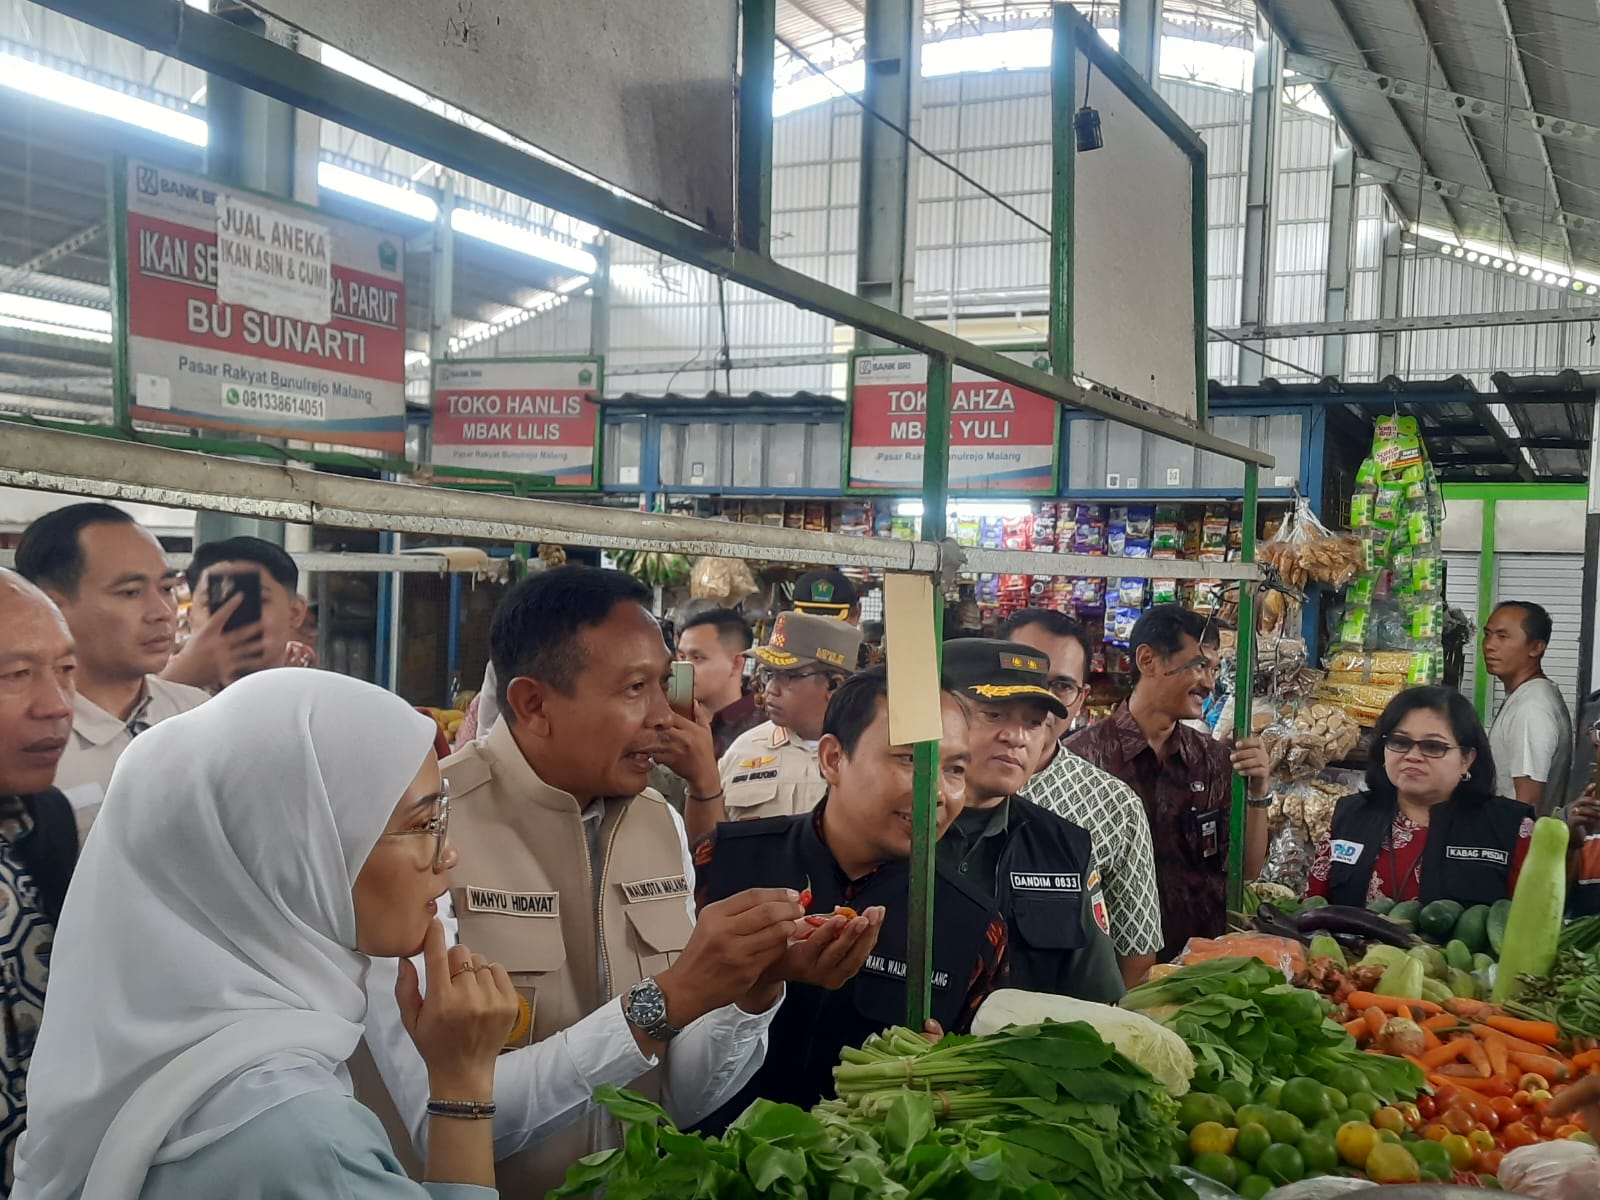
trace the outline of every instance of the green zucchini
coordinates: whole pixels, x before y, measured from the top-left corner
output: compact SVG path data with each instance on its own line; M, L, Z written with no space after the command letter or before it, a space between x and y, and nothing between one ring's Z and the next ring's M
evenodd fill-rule
M1500 960L1492 998L1498 1004L1512 997L1520 987L1519 975L1544 976L1549 972L1557 953L1566 900L1568 828L1564 821L1542 817L1535 825L1531 846L1519 875L1503 934Z
M1502 899L1495 902L1491 908L1486 930L1490 952L1498 958L1502 950L1512 902L1508 899Z

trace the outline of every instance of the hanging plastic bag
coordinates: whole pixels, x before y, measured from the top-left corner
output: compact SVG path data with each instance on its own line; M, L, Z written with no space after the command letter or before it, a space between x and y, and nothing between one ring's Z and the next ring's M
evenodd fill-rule
M1569 1140L1558 1140L1519 1148L1506 1154L1497 1175L1504 1191L1537 1200L1587 1200L1600 1195L1600 1148Z

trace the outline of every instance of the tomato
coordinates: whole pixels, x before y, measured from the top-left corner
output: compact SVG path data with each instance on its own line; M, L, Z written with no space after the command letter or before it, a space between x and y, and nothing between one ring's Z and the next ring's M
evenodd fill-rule
M1474 1131L1468 1135L1469 1145L1475 1150L1492 1150L1496 1148L1494 1135L1487 1130L1480 1129Z
M1538 1130L1542 1138L1549 1139L1564 1136L1558 1132L1566 1122L1564 1117L1556 1117L1546 1116L1539 1119Z
M1382 1108L1372 1116L1371 1121L1372 1125L1380 1130L1387 1130L1397 1134L1401 1133L1406 1127L1405 1118L1398 1108L1391 1106Z
M1408 1102L1399 1102L1392 1106L1399 1111L1406 1125L1414 1129L1422 1124L1422 1118L1417 1106Z
M1512 1096L1513 1101L1520 1107L1524 1109L1530 1109L1534 1099L1528 1090L1519 1088Z
M1491 1107L1504 1124L1519 1119L1522 1114L1520 1106L1509 1097L1495 1096L1490 1101Z
M1563 1123L1556 1130L1553 1136L1560 1139L1566 1139L1584 1131L1577 1125L1572 1123Z
M1499 1170L1505 1153L1497 1149L1478 1151L1474 1157L1474 1170L1481 1175L1498 1175Z
M1502 1129L1500 1141L1502 1146L1508 1150L1515 1149L1536 1143L1540 1140L1538 1133L1526 1123L1516 1121Z
M1443 1142L1445 1138L1452 1135L1452 1130L1442 1123L1432 1122L1424 1125L1420 1132L1422 1137L1430 1141Z
M1434 1096L1423 1093L1417 1099L1416 1106L1424 1120L1431 1120L1437 1116L1441 1110Z
M1446 1128L1447 1132L1464 1135L1471 1133L1480 1124L1467 1109L1459 1107L1453 1107L1443 1114L1441 1122Z
M1437 1109L1441 1112L1455 1104L1462 1093L1450 1085L1441 1084L1437 1087L1431 1098Z

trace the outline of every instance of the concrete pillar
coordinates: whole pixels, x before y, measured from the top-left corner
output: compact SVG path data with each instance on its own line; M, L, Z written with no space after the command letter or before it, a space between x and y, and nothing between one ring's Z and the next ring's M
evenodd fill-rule
M1240 324L1246 327L1268 324L1271 314L1272 281L1275 265L1275 243L1273 213L1276 179L1276 154L1280 120L1284 48L1264 22L1258 22L1255 46L1247 166L1247 199L1241 295ZM1260 382L1263 374L1263 358L1246 348L1241 350L1239 381L1246 385Z
M1325 303L1325 321L1343 321L1349 318L1349 293L1357 195L1355 157L1352 147L1338 145L1333 157ZM1322 355L1322 375L1336 378L1344 373L1346 339L1345 335L1330 335L1323 338Z

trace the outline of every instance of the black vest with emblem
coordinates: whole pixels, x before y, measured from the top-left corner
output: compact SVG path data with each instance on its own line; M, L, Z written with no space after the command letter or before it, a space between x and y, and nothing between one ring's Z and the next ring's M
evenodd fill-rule
M1510 896L1511 868L1523 822L1536 816L1531 806L1497 796L1481 800L1451 799L1431 809L1420 873L1420 901L1425 904L1440 899L1452 899L1466 906L1487 905ZM1365 907L1372 875L1391 836L1397 806L1363 791L1342 798L1336 806L1330 829L1330 843L1336 858L1330 864L1327 895L1332 904ZM1337 861L1341 842L1346 847L1348 861Z
M1566 914L1569 919L1573 919L1600 914L1600 878L1586 878L1569 883Z
M887 911L874 949L861 973L837 991L791 984L770 1029L765 1062L744 1088L697 1127L702 1133L719 1133L757 1097L807 1107L834 1095L832 1072L845 1046L860 1046L869 1036L905 1022L907 1001L906 969L909 921L909 863L896 861L880 868L848 899L838 866L816 831L817 813L719 824L712 862L698 873L697 884L708 904L754 887L812 887L812 912L826 913L843 904L861 911L880 904ZM931 1015L945 1030L956 1031L967 1015L962 1010L978 963L985 952L993 908L977 890L940 868L936 876Z
M995 907L1008 921L1008 987L1036 991L1054 992L1062 975L1062 959L1085 948L1084 904L1089 903L1089 877L1093 868L1091 838L1086 830L1016 795L1010 798L1009 824L995 879L981 882L994 891Z

